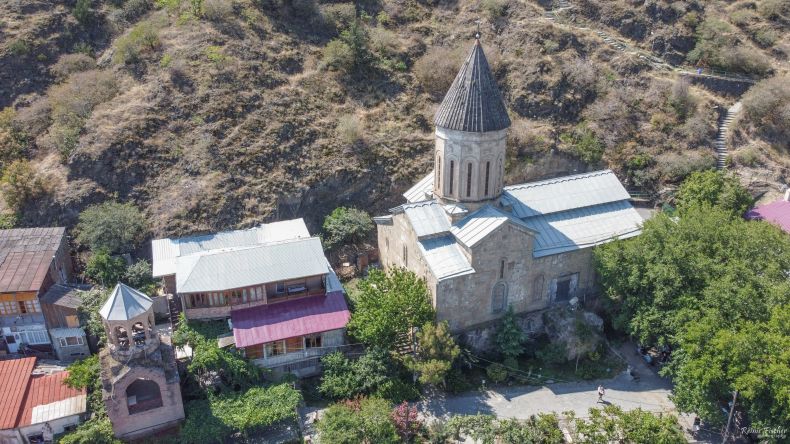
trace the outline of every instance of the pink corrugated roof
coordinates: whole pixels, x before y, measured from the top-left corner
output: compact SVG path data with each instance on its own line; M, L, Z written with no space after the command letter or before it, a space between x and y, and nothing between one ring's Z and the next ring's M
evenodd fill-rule
M781 228L786 232L790 233L790 201L780 200L764 205L755 208L746 213L746 218L756 220L764 220L773 223Z
M344 328L350 319L350 313L342 292L331 292L324 296L315 296L235 311L231 313L233 331L236 347L245 347L300 336Z
M15 359L0 361L0 429L11 429L15 427L17 420L20 414L33 369L36 361L35 357Z

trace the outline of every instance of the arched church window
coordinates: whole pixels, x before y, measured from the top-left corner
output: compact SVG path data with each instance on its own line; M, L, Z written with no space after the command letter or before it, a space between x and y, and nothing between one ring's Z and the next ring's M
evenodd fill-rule
M442 186L441 177L442 165L441 156L438 156L437 159L436 171L437 181L436 188L438 189Z
M162 407L163 403L159 386L156 382L149 380L141 379L137 379L128 386L126 390L127 406L130 415Z
M494 287L492 297L492 313L500 313L504 311L507 303L507 285L503 282L498 282Z
M468 163L467 174L466 192L466 196L469 197L471 196L472 173L472 163Z
M488 161L487 163L486 161L485 174L485 175L484 195L487 196L489 195L489 188L490 168L490 161Z
M453 194L454 176L454 161L450 160L449 185L449 194L451 195Z

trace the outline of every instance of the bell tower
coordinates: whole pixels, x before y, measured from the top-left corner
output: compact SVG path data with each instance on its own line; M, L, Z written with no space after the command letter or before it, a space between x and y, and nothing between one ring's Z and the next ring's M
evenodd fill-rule
M443 100L435 116L435 158L433 195L442 200L457 202L480 202L496 198L500 195L503 187L507 129L512 125L481 45L479 31L472 49Z

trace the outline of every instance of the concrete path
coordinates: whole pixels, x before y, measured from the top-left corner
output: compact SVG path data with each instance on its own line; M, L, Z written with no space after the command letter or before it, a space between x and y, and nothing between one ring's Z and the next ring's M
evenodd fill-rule
M480 413L493 414L502 418L514 418L525 419L534 414L540 413L573 411L578 416L587 416L590 408L604 406L597 402L597 386L602 383L606 390L605 402L615 404L626 410L639 408L657 412L675 411L675 407L669 399L671 384L642 362L637 355L626 346L620 353L635 370L639 377L636 381L626 374L621 374L611 379L593 381L558 383L542 386L497 387L484 391L469 392L455 396L430 396L419 404L421 412L427 419Z

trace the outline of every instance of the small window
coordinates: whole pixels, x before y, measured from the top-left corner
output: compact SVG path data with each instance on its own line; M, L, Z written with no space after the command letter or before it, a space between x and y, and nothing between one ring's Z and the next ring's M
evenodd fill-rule
M441 177L442 165L441 156L437 157L436 173L437 183L436 188L439 189L442 185L441 181Z
M310 336L306 336L305 339L305 348L320 348L322 345L322 337L319 335L314 335Z
M408 267L408 252L407 247L404 243L402 251L403 257L404 266L407 267Z
M557 281L557 287L555 301L566 301L570 299L570 291L571 281L570 277Z
M450 170L449 175L450 173L449 180L449 194L452 195L453 193L454 170L454 161L450 160Z
M485 176L484 195L488 197L489 191L489 186L490 166L490 161L486 163L485 172Z
M280 355L285 354L285 341L275 341L265 345L266 356L268 357Z
M499 279L504 279L505 266L505 262L506 262L503 258L500 262Z
M472 173L472 163L468 163L467 174L466 192L466 196L469 197L471 196Z
M276 289L275 291L278 295L279 294L285 293L285 284L282 282L276 284Z

